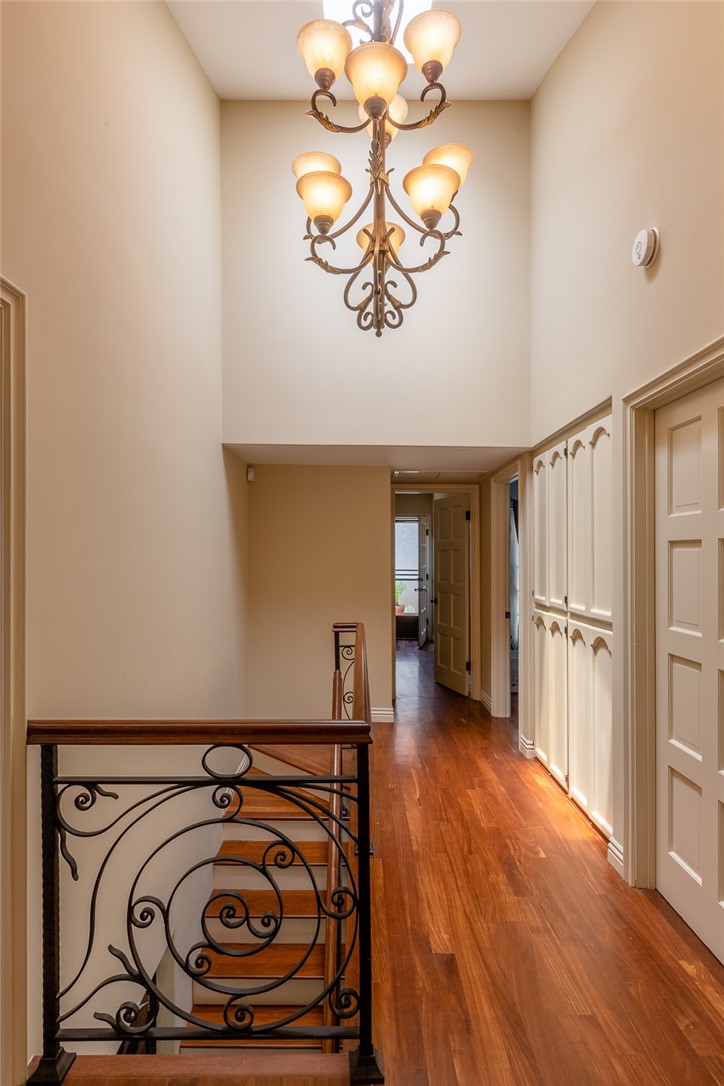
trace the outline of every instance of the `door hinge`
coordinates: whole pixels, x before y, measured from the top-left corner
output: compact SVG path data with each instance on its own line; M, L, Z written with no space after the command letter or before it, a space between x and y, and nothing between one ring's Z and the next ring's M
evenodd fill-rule
M466 660L466 666L465 670L469 673L471 670L471 664L470 660Z
M465 515L466 522L471 520L471 514L470 510L466 510Z
M564 605L567 609L568 605L568 597L566 594L564 597Z
M568 459L568 443L567 440L564 446L564 457Z
M569 779L569 775L570 774L566 773L565 778L565 785L567 790L570 790Z

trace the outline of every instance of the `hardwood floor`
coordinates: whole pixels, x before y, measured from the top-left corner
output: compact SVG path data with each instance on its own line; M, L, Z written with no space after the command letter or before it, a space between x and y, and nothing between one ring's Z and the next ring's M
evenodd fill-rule
M397 724L375 726L372 752L373 912L375 1039L383 1054L387 1086L694 1086L724 1082L724 970L657 893L629 889L607 863L604 841L539 764L518 754L516 721L492 720L480 705L433 685L430 656L411 643L399 643ZM170 1057L165 1079L149 1078L143 1082L204 1086L231 1081L234 1065L199 1068L192 1058ZM81 1059L66 1080L138 1086L139 1078L110 1073L110 1060L98 1078ZM237 1068L237 1083L265 1086L274 1079ZM298 1064L295 1075L278 1083L325 1083Z
M430 682L431 654L410 643L399 643L397 724L375 726L373 750L374 930L375 1038L383 1053L388 1086L495 1086L531 1084L724 1084L724 969L657 894L630 889L607 863L604 841L542 768L518 754L516 721L491 720L483 708Z

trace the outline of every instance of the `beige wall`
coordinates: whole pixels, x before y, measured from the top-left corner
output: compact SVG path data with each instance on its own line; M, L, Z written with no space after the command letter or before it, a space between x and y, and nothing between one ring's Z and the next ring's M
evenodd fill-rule
M612 395L615 400L718 337L724 330L724 8L721 3L626 3L598 3L545 79L532 104L532 438L534 444ZM661 230L661 257L649 271L633 267L630 256L634 237L641 228L651 226Z
M244 711L245 482L241 463L221 448L219 103L164 4L34 3L2 6L2 272L28 295L28 510L27 707L29 716L224 716ZM30 964L30 1052L39 1050L39 965ZM39 872L34 821L31 836L31 875ZM37 819L37 795L31 795L30 818ZM40 896L33 885L29 898L35 907ZM31 760L31 783L36 784L36 758ZM33 914L29 930L40 930Z
M243 707L243 474L238 460L221 449L219 102L163 4L34 3L3 5L3 272L28 294L29 337L28 392L28 714L222 716Z
M254 483L249 484L249 560L250 564L249 607L250 638L248 659L249 712L267 717L327 717L330 711L333 658L332 624L336 621L363 621L366 626L372 707L391 708L391 644L392 634L390 492L388 469L256 466Z
M432 128L399 136L387 155L394 185L434 144L457 140L471 144L477 157L459 197L463 236L452 240L450 254L436 268L418 278L419 299L401 328L376 337L360 330L342 300L344 280L306 263L305 216L289 166L294 155L310 148L335 153L354 188L349 215L365 194L366 142L362 135L330 135L305 114L305 103L224 102L222 108L224 351L224 439L230 443L433 445L528 445L529 433L529 103L455 103ZM359 251L352 235L351 248L340 238L337 252L342 264L358 263ZM409 263L420 263L422 250L413 237L401 248ZM411 103L410 117L422 116L423 106Z

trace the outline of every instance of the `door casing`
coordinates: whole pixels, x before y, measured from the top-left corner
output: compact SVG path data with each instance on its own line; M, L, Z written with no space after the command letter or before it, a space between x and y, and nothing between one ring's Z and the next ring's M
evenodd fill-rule
M2 614L2 674L1 679L2 725L0 731L0 896L2 900L0 954L0 1010L1 1048L0 1081L14 1085L25 1081L27 1062L27 958L26 951L27 855L25 697L25 383L26 361L26 296L6 280L0 278L1 335L0 364L2 387L2 418L0 427L2 478Z
M623 651L615 655L614 690L619 692L615 709L623 723L621 741L623 829L622 855L618 858L626 881L643 888L654 888L656 883L656 821L655 792L656 750L654 552L655 530L654 505L654 414L656 409L724 376L724 336L623 399L620 406L621 443L620 477L623 483L623 500L617 513L616 537L622 540L623 576L614 578L619 587ZM617 866L609 845L609 859Z
M467 492L469 496L471 520L470 616L471 626L471 637L470 641L472 696L473 700L481 700L481 612L480 589L480 489L478 484L401 484L393 482L391 489L392 524L391 530L394 541L394 505L396 493L440 493ZM396 695L395 658L396 647L394 637L391 641L392 673L392 690L393 700ZM394 547L393 545L390 575L391 584L394 580Z

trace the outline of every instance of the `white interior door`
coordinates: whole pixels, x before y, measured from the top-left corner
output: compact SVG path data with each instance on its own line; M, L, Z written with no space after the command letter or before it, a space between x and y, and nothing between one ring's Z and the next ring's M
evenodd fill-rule
M435 610L434 675L436 681L464 695L468 694L469 629L469 497L466 492L433 501L434 527L433 533Z
M420 515L419 520L419 553L418 576L418 601L419 623L418 634L420 647L424 646L428 639L429 608L430 566L430 515Z
M724 711L724 379L658 410L655 423L656 627L656 680L657 888L718 957L724 962Z

